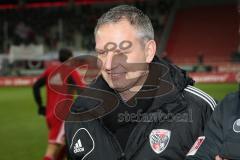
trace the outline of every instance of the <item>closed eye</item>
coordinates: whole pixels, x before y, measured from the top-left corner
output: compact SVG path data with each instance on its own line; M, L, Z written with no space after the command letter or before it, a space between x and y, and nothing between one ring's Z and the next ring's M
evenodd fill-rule
M100 50L96 49L96 53L99 55L102 55L106 53L104 50Z
M103 51L101 52L97 52L97 54L102 55L106 53L107 52Z

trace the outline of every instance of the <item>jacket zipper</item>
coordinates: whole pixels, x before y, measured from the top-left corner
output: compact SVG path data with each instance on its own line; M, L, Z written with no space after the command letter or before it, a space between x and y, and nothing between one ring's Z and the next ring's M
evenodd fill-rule
M145 132L143 136L145 136L141 138L145 138L144 139L140 146L138 146L138 148L132 156L131 154L130 160L133 160L136 156L136 155L145 144L146 144L147 138L145 134ZM133 137L133 133L137 128L139 124L137 124L132 131L129 137L129 139L132 137ZM126 149L129 148L129 140L128 141L125 149L125 153L126 153ZM149 131L149 127L146 128L146 133L148 129ZM150 128L152 128L151 126Z
M138 126L138 124L136 124L130 134L128 138L126 146L124 150L126 154L126 149L129 148L129 144L130 146L129 141L132 136L133 138L133 134Z
M119 149L117 152L121 151L120 152L119 155L120 155L118 159L119 160L120 160L124 159L125 160L125 153L124 152L118 140L117 139L110 130L106 127L105 126L102 122L101 120L101 123L104 129L105 129L115 142L117 146L118 150Z

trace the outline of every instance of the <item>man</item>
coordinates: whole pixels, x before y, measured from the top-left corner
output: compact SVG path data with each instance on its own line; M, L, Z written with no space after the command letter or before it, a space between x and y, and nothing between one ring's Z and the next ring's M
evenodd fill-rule
M96 50L101 70L101 75L90 85L90 89L97 90L91 94L84 94L78 98L72 107L72 117L68 118L65 123L65 128L69 155L70 159L78 160L82 159L101 160L154 160L158 159L177 160L184 159L188 151L196 139L202 134L204 126L215 106L214 100L205 93L198 89L190 86L194 82L186 76L185 72L177 67L155 57L156 51L156 44L154 40L154 31L150 20L142 11L134 7L126 5L120 5L110 10L101 16L95 28L95 32ZM79 121L73 118L79 113ZM89 119L86 118L87 111ZM108 109L110 105L113 109ZM96 92L101 94L93 94Z
M225 160L229 159L234 160L240 160L240 151L239 153L240 144L240 91L228 95L224 99L217 107L209 121L204 132L204 136L198 139L193 146L188 155L186 159L189 160Z
M66 95L70 93L70 89L63 85L64 79L64 75L59 72L59 74L54 72L62 65L59 63L54 65L53 65L46 69L42 75L36 81L33 86L34 96L36 102L38 106L38 114L41 115L46 116L46 121L49 129L48 138L48 144L47 149L45 155L43 159L46 160L59 160L64 158L65 152L64 145L65 147L64 128L63 121L57 118L54 113L56 104L62 100L68 98L72 98L72 96ZM62 64L64 62L73 56L72 52L67 49L61 49L59 52L59 60ZM82 87L81 79L77 72L73 72L68 80L68 83L73 84L78 84ZM39 90L46 84L47 98L47 104L45 109L43 104L41 95ZM53 90L54 85L61 87L61 94Z

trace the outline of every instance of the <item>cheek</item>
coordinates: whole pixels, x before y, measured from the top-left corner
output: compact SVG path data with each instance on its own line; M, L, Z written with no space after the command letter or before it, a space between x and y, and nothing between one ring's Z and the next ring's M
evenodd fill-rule
M136 50L136 52L128 54L127 57L127 62L130 63L142 63L146 62L146 58L144 52L141 51L137 52Z
M98 57L97 58L97 67L101 69L103 64L103 60Z
M106 57L98 56L97 63L99 69L103 69L106 62Z
M132 72L128 72L126 75L126 80L130 80L134 81L138 79L142 74L143 73L139 71L136 71Z

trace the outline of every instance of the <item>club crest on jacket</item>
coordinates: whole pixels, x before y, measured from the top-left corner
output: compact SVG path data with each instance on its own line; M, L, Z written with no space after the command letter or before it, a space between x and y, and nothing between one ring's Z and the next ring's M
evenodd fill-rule
M167 147L170 140L171 135L171 131L163 129L156 129L152 130L152 131L149 136L150 145L153 151L158 154L162 153Z

